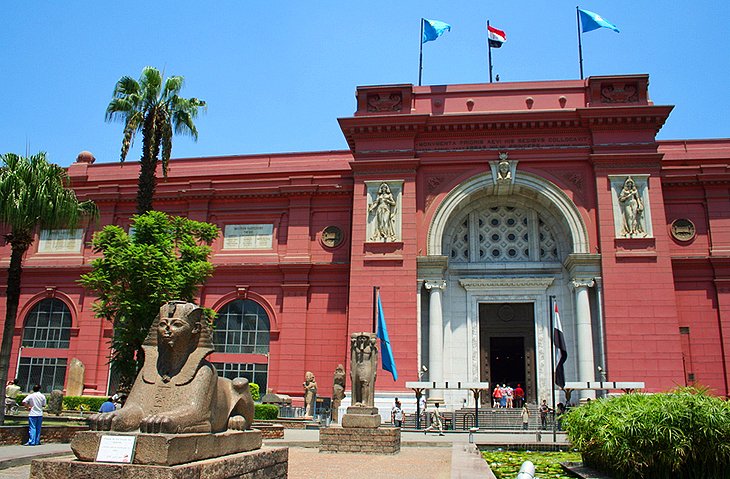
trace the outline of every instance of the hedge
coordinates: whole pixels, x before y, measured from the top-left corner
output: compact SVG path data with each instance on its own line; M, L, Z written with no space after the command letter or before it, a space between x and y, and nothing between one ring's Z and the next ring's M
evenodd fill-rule
M101 406L108 398L107 396L64 396L63 401L63 409L68 410L73 410L80 411L78 410L97 412Z
M616 478L664 478L683 479L730 478L730 402L710 395L703 388L679 388L671 392L650 395L638 394L628 394L608 399L600 399L570 410L564 417L562 422L571 442L581 452L584 464L609 473Z
M268 420L275 420L278 418L278 414L279 410L278 406L269 404L255 404L255 419Z

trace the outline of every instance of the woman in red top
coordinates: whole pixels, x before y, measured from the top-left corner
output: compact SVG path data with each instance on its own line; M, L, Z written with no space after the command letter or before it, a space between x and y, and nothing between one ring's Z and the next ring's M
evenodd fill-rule
M501 400L502 396L502 392L500 387L498 386L494 388L493 395L493 408L497 408L500 407Z

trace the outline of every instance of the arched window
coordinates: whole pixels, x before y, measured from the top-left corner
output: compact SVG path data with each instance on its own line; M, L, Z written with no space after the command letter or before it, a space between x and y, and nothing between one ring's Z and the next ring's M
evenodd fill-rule
M69 348L71 322L71 312L64 302L55 298L46 298L36 304L26 317L23 333L22 346L36 348Z
M251 300L235 300L225 305L218 313L214 335L214 340L217 352L232 353L265 354L269 353L270 320L266 312L262 306Z

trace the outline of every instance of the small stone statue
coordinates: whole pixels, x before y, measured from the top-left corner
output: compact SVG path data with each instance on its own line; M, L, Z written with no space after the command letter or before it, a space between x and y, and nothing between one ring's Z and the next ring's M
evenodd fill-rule
M375 333L360 332L351 334L351 366L352 388L352 403L356 406L361 406L374 407L374 401L375 383L377 368L377 354L376 337Z
M48 402L48 412L56 415L60 415L62 411L62 405L64 397L63 391L59 390L53 390L50 395Z
M342 401L345 397L345 387L346 377L344 368L342 364L339 364L335 370L333 381L333 391L331 405L331 418L334 423L337 423L339 419L338 415L338 411Z
M308 417L314 417L317 389L317 385L314 374L308 371L305 375L305 381L303 384L305 394L304 398L306 411L305 416Z
M134 431L138 429L144 433L200 433L221 432L228 429L245 430L251 427L254 414L254 406L247 378L232 379L219 378L213 365L205 358L214 351L210 326L203 316L203 309L194 304L178 301L172 301L162 306L143 345L145 360L143 367L136 379L123 408L112 412L92 415L89 419L91 430Z

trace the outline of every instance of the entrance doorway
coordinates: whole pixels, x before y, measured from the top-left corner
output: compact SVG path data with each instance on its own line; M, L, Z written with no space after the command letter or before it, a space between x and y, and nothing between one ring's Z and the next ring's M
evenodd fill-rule
M492 389L498 384L507 384L514 388L519 384L524 389L526 400L533 403L537 401L536 382L534 303L480 303L479 309L480 365L480 380L489 382ZM484 405L491 403L491 394L481 399Z
M489 361L491 368L491 372L490 385L503 384L508 384L515 388L517 384L525 384L525 364L524 337L491 337L489 351L490 356Z

